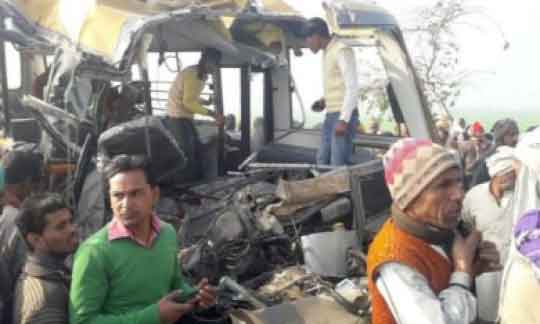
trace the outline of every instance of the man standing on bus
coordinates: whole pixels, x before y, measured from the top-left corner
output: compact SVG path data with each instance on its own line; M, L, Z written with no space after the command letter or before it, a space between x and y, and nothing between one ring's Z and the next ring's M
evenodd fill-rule
M315 54L323 49L323 76L324 98L314 104L313 110L326 110L325 120L322 126L321 144L317 158L317 164L338 166L352 164L351 158L353 150L353 141L358 123L358 85L356 64L353 50L336 37L330 34L328 26L322 18L312 18L308 22L304 31L306 45Z

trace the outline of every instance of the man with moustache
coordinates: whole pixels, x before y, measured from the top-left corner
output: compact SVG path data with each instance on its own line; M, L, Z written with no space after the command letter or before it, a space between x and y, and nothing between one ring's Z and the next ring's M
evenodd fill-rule
M75 256L70 296L70 324L119 324L143 323L147 324L174 323L197 307L207 307L214 303L215 293L206 280L200 283L197 289L190 286L181 273L177 257L178 246L175 231L172 226L161 221L153 212L153 207L159 197L159 187L153 182L145 156L118 155L104 167L104 175L108 182L111 206L113 213L113 220L83 243Z
M14 324L36 324L45 323L68 324L68 310L70 271L65 265L66 258L74 252L78 244L78 237L71 210L60 195L54 194L41 194L29 198L22 204L20 212L17 218L17 226L28 247L29 252L24 267L15 287L14 310Z
M513 148L506 146L500 146L494 154L487 159L487 163L488 169L491 179L490 181L473 187L467 194L464 199L462 215L464 221L468 223L482 233L483 238L491 241L496 244L502 259L504 261L510 241L512 230L512 219L509 213L513 196L513 191L516 179L516 170L518 167L518 162L513 153Z
M482 233L483 238L492 242L497 246L503 265L507 257L512 235L512 218L510 210L512 205L518 162L514 155L514 148L507 146L500 146L494 154L486 160L491 181L477 185L470 190L465 197L462 215L463 220ZM501 272L494 272L479 276L476 280L476 289L478 301L479 318L484 322L490 323L495 321L497 316L499 289L501 281Z
M482 242L480 233L474 230L465 237L457 229L464 195L461 171L458 162L450 151L428 140L406 138L395 143L384 156L385 178L393 199L392 216L383 226L371 245L368 254L368 286L372 301L372 324L410 323L453 324L469 324L477 318L476 299L470 290L472 279L481 272L500 268L499 259L494 243Z

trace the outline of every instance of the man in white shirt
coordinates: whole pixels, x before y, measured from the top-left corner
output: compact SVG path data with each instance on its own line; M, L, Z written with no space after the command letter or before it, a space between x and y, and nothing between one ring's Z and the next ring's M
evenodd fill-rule
M368 285L373 308L372 324L408 324L412 323L449 324L470 324L477 318L476 299L470 290L472 280L477 274L500 268L498 253L493 243L482 241L480 233L474 230L465 237L457 230L464 195L461 171L458 162L450 151L428 140L406 138L395 143L384 156L385 179L393 199L392 216L384 225L369 248L367 264L368 268Z
M493 242L497 247L503 264L506 260L509 246L511 242L512 219L510 211L516 177L517 161L514 156L512 147L502 145L486 162L491 181L477 185L468 192L464 200L462 215L463 220L482 233L483 239ZM476 289L478 300L479 319L487 323L496 321L501 275L500 271L481 275L476 278Z
M331 36L326 22L320 18L311 18L304 31L306 45L316 54L323 49L323 72L324 98L314 104L313 110L320 111L326 108L326 114L322 129L321 143L317 158L317 164L341 166L351 164L351 158L353 150L353 143L358 125L358 85L356 64L353 50L335 36Z
M511 237L512 225L512 220L509 209L511 206L516 178L517 161L514 156L512 147L502 146L497 149L496 153L489 157L487 160L488 171L491 178L489 182L477 185L470 190L465 197L463 205L462 217L465 222L469 224L482 233L483 239L489 240L496 244L501 256L501 260L504 262Z

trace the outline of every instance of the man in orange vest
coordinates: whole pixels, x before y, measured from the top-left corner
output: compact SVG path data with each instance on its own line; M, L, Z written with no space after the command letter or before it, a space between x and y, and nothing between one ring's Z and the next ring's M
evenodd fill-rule
M474 231L465 236L457 230L464 196L462 177L459 163L450 151L428 140L406 138L395 143L385 155L384 160L386 182L393 198L392 217L387 221L370 246L368 257L368 286L372 301L372 324L410 323L451 324L469 324L477 319L476 299L471 291L471 280L479 273L500 269L499 256L493 243L481 241L481 233Z

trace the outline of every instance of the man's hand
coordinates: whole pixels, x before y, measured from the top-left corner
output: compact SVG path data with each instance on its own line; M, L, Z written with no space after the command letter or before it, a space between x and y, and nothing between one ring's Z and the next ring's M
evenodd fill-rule
M199 293L198 293L196 298L198 301L198 306L202 308L207 308L215 304L216 302L216 290L214 287L210 286L207 279L203 279L198 285Z
M175 291L162 298L159 302L159 313L160 319L162 323L173 323L180 319L180 318L194 309L198 299L196 298L186 303L179 303L174 300L178 295L179 291Z
M454 271L467 273L473 277L475 275L473 266L478 247L480 243L481 238L481 234L477 230L473 230L465 239L458 231L455 231L455 236L452 248L452 257L454 265Z
M215 121L217 126L219 127L223 127L225 122L225 118L222 114L218 113L215 111L211 110L207 110L208 112L208 116L212 117Z
M224 126L225 120L224 116L223 115L218 113L214 113L213 117L215 121L217 126L221 128L222 127Z
M478 253L473 265L474 273L475 275L502 270L502 266L500 262L500 255L494 243L487 241L481 241L478 247Z
M339 120L336 125L335 128L335 135L338 136L344 136L347 130L348 124L348 123L342 120Z

